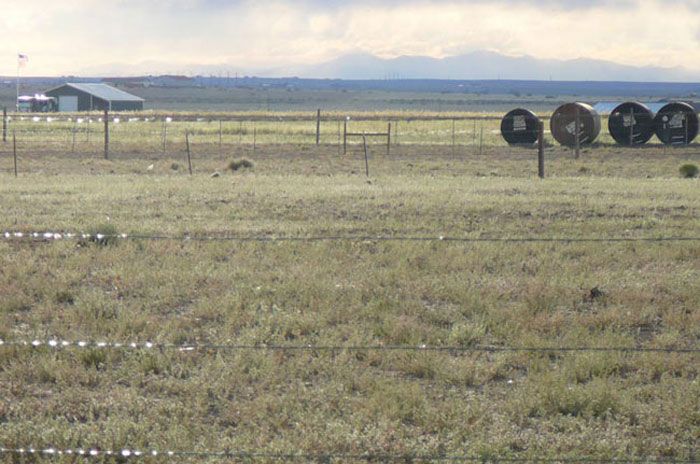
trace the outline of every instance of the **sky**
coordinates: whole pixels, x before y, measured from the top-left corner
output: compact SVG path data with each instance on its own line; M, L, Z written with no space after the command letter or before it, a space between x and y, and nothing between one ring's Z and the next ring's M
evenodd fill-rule
M700 73L700 0L488 0L466 1L432 0L254 0L0 0L0 58L0 75L13 76L17 70L17 52L27 54L30 60L22 75L116 75L169 73L214 74L271 70L292 66L320 63L350 53L371 53L384 58L408 55L443 57L484 49L514 56L524 55L552 59L596 58L637 66L685 67Z

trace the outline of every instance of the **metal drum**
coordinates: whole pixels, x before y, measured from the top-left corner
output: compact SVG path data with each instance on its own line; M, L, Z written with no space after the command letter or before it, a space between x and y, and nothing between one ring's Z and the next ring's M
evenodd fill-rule
M532 112L526 109L519 108L511 111L504 116L501 123L501 134L505 141L510 145L531 145L537 142L538 136L539 118Z
M628 146L646 144L653 136L655 131L654 114L646 105L636 102L625 102L615 108L610 115L608 122L609 133L618 144Z
M686 145L692 142L698 134L698 116L693 106L683 102L672 102L660 109L655 118L655 129L657 137L665 144L670 145Z
M578 114L578 141L579 145L584 145L593 143L600 133L601 127L601 120L599 115L590 105L583 103L578 102L574 103L568 103L561 106L555 111L551 118L550 125L552 134L556 141L562 145L572 147L576 145L576 136L577 116Z

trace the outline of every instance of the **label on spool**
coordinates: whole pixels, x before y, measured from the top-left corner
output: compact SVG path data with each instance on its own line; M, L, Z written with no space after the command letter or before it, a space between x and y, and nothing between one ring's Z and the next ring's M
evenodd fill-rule
M685 120L685 113L674 113L669 122L669 127L673 129L682 128L684 124Z
M577 122L573 121L572 122L568 124L565 128L565 129L569 134L574 135L576 131L576 123Z
M521 115L517 115L513 117L513 131L520 132L525 131L527 130L526 117Z
M623 127L630 127L636 125L636 119L631 115L623 114Z

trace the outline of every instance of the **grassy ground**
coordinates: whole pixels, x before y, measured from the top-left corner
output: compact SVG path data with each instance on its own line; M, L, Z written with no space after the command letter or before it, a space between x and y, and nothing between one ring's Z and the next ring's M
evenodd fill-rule
M369 141L368 162L372 176L440 176L466 178L479 177L535 177L537 170L537 153L535 148L459 145L424 145L392 144L389 155L384 142L375 139ZM137 148L130 144L112 143L109 160L104 160L104 149L101 143L77 147L75 152L67 152L59 145L18 143L18 173L26 175L107 174L127 174L183 177L188 173L186 145L183 141L168 143L164 152L162 146ZM194 173L207 174L226 171L231 160L243 158L249 159L257 165L255 172L278 175L338 176L365 173L364 151L355 138L348 145L347 155L342 155L343 147L335 144L309 145L254 144L242 142L206 143L194 137L189 143ZM672 148L651 145L641 148L629 148L601 144L582 149L580 158L576 159L571 149L550 145L545 150L547 176L587 178L607 177L626 178L678 178L680 166L686 163L700 164L700 153L695 145ZM14 169L12 143L0 144L0 172L12 173Z
M563 346L698 348L700 339L700 243L480 243L351 241L258 243L124 240L106 245L78 241L0 242L0 339L9 340L49 339L306 345ZM332 453L427 453L514 457L697 458L700 429L699 355L671 353L489 353L269 351L124 351L1 347L0 352L0 443L6 446L40 446ZM110 223L118 232L208 235L399 235L481 237L626 237L697 236L700 229L700 191L697 180L678 179L678 164L698 157L688 152L595 152L573 161L569 152L553 149L547 154L551 179L534 179L534 153L520 152L452 153L449 147L403 147L391 158L373 152L369 181L356 146L346 158L337 157L336 147L306 148L263 146L253 156L248 147L230 146L222 158L197 152L194 177L187 176L183 157L128 154L109 162L86 154L25 153L20 178L0 173L0 230L92 230ZM256 166L233 173L222 169L231 157L247 155Z

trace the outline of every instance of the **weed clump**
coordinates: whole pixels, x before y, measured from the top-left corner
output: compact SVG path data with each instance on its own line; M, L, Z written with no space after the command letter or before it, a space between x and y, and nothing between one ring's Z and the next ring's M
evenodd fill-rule
M229 169L234 172L243 169L251 169L255 166L253 162L245 158L234 160L229 163L228 166Z
M699 169L697 165L690 163L682 165L679 169L680 175L685 178L693 178L697 177L700 172L700 167Z
M170 165L170 169L173 171L178 171L180 168L180 164L176 162L174 162Z
M118 240L118 231L115 225L109 223L105 223L94 227L87 232L88 236L86 240L100 246L107 246L116 244Z
M107 359L106 351L102 350L90 349L92 350L88 350L82 351L80 355L80 359L84 367L89 369L93 369L100 370L104 365Z
M55 295L55 300L57 304L73 305L75 302L75 297L71 291L67 290L59 290Z

